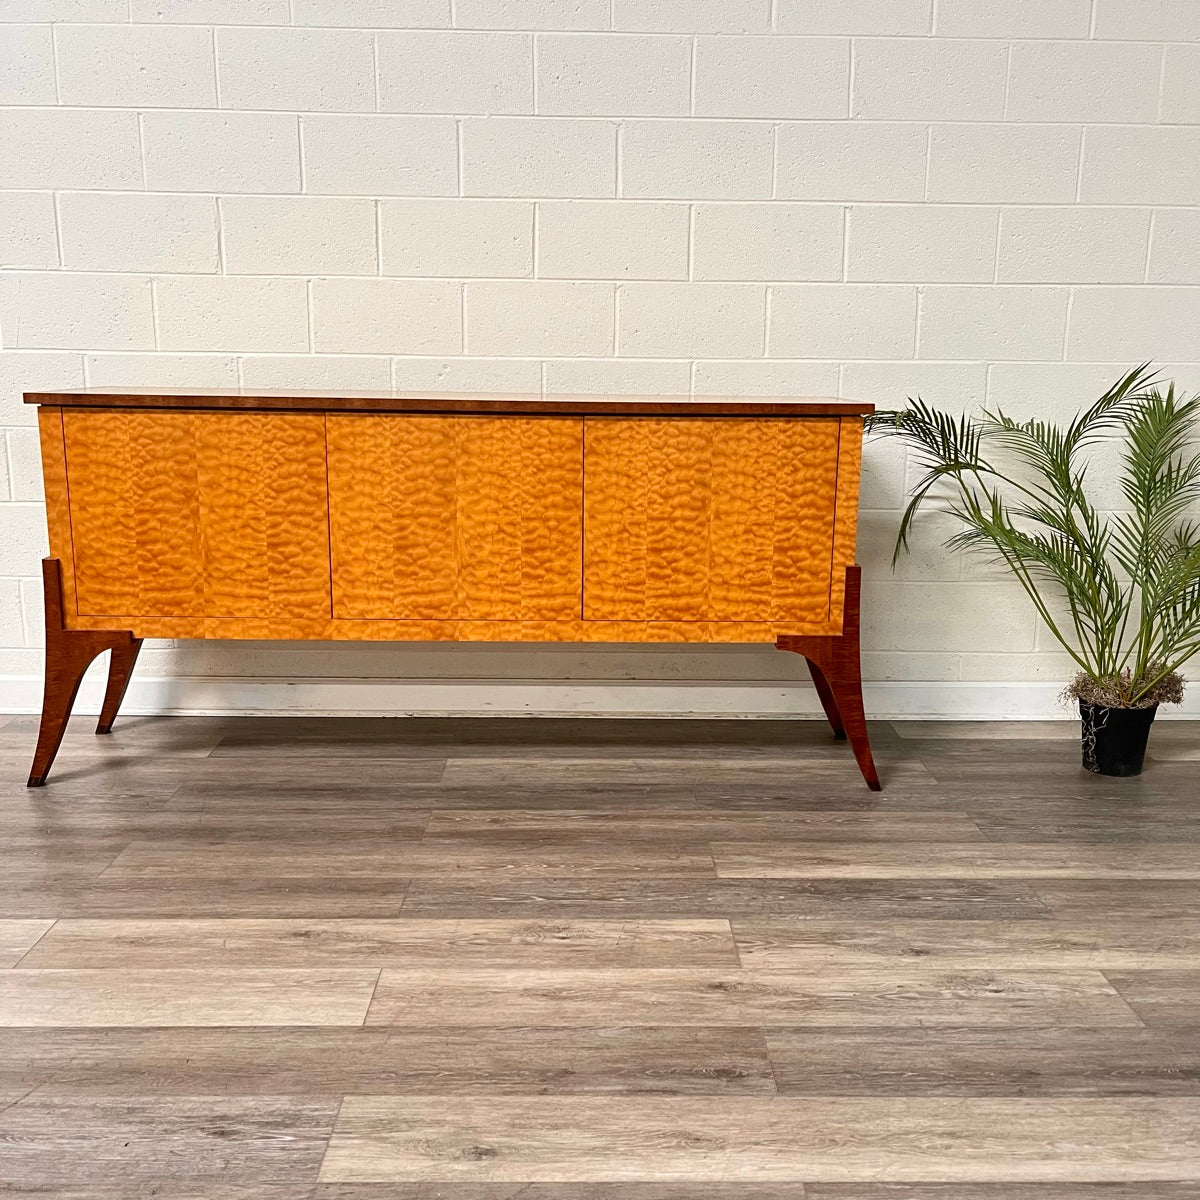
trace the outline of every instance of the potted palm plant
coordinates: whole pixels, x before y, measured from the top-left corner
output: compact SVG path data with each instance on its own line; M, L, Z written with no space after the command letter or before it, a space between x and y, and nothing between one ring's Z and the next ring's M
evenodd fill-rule
M869 431L905 442L922 470L901 521L892 565L904 550L917 512L930 497L943 500L963 527L946 545L985 553L1012 571L1050 631L1079 668L1063 693L1080 704L1083 766L1104 775L1140 774L1150 728L1159 704L1180 702L1184 684L1179 669L1200 647L1200 453L1196 453L1200 395L1187 400L1157 386L1147 364L1130 372L1067 426L1038 419L1018 421L998 411L952 416L915 399L899 411L879 411L869 419ZM1123 438L1119 479L1121 511L1102 514L1088 494L1089 459L1098 442Z

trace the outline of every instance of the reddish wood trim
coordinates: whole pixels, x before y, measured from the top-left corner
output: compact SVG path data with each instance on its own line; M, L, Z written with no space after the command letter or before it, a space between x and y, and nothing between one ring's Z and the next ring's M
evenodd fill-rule
M531 394L489 395L447 394L393 396L379 393L276 392L265 390L248 393L219 389L207 392L166 389L151 391L94 388L53 392L27 392L24 402L65 407L268 410L337 412L575 416L800 417L859 416L875 411L871 404L827 398L713 399L558 396L543 397Z
M143 639L134 637L126 644L113 646L110 655L108 679L103 703L96 730L96 734L106 734L110 732L129 684L136 661L143 643Z
M846 567L842 634L834 636L784 636L777 639L777 648L797 653L806 658L821 702L837 738L848 738L863 777L871 790L880 791L881 786L871 751L863 703L860 658L861 569L857 564Z
M44 558L42 568L46 625L44 697L38 739L28 785L35 788L44 784L62 741L83 674L94 659L106 650L112 651L107 692L97 732L108 732L125 691L141 643L127 630L88 631L66 629L64 622L61 562L56 558Z

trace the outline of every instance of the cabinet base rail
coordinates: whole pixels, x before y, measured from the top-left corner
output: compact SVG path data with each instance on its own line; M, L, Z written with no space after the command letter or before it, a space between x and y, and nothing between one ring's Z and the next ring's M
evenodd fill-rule
M44 694L38 738L27 786L43 786L59 750L84 672L101 653L110 651L108 682L95 733L109 734L127 689L143 641L130 630L70 630L65 625L61 562L52 556L42 560L42 571L46 629ZM871 752L863 704L859 637L861 572L857 564L846 568L843 632L833 636L784 636L777 639L776 647L802 655L807 661L820 701L836 738L848 740L866 784L874 792L882 789Z

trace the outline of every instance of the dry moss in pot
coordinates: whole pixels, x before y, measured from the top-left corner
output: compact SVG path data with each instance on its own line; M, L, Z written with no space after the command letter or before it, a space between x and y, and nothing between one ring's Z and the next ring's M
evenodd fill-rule
M1063 692L1064 699L1078 701L1081 720L1082 766L1093 773L1114 776L1133 776L1141 773L1151 727L1160 703L1181 703L1185 681L1177 671L1153 670L1148 680L1135 680L1127 670L1120 678L1098 680L1083 672L1078 673ZM1128 703L1129 697L1137 695L1137 704Z

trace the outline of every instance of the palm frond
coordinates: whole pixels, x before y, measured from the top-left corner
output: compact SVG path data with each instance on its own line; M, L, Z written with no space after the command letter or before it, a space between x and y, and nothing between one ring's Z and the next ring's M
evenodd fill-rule
M946 541L951 549L983 553L1011 570L1058 641L1097 685L1131 700L1163 694L1163 681L1200 647L1200 521L1189 515L1200 503L1200 454L1195 447L1200 416L1200 396L1183 401L1171 384L1165 392L1152 386L1157 375L1144 363L1123 376L1104 395L1064 426L1039 418L1017 421L999 410L985 410L981 417L942 413L917 397L905 409L875 413L867 422L870 433L902 439L920 471L901 519L892 564L907 547L918 516L931 496L941 497L962 528ZM1123 429L1126 442L1119 486L1130 511L1103 518L1088 493L1088 463L1081 451ZM1070 625L1059 622L1043 589L1049 587L1064 601Z
M1068 429L1068 439L1078 450L1097 437L1120 426L1122 422L1122 411L1139 398L1159 376L1149 363L1143 363L1129 372L1092 405L1077 416Z

